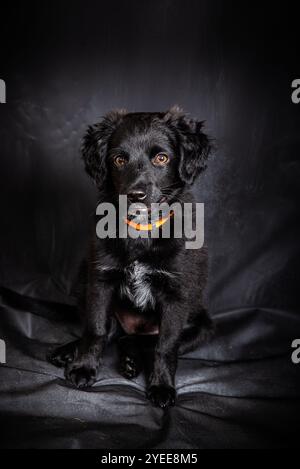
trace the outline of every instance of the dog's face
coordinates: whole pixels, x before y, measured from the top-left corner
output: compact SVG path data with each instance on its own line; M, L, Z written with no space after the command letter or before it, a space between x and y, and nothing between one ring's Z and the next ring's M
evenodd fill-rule
M158 203L164 201L169 194L174 193L177 188L183 184L179 177L178 168L180 160L172 134L166 126L148 114L141 115L135 114L126 116L113 134L108 147L108 165L112 183L117 194L127 195L130 202L137 204L142 203L149 208L152 203Z
M116 200L119 195L127 195L130 202L137 204L141 203L148 208L154 203L166 202L171 203L179 197L180 192L187 184L191 185L206 166L206 161L211 148L208 137L202 132L203 123L188 119L179 109L175 108L165 113L127 113L123 111L109 113L100 123L89 128L83 142L83 156L88 174L93 178L100 190L104 191Z

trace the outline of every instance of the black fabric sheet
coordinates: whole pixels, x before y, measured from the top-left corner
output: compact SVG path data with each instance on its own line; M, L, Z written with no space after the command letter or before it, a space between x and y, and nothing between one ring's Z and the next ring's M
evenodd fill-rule
M300 392L299 371L292 363L289 351L291 338L296 330L300 330L299 317L291 312L262 309L240 309L216 314L217 335L210 343L180 360L176 384L179 404L168 412L152 407L145 397L145 383L142 375L131 383L117 373L117 355L114 343L109 344L97 382L91 389L84 391L72 388L64 379L62 371L47 363L46 356L55 345L74 340L80 333L80 325L69 315L38 314L11 306L22 303L22 299L2 289L0 334L6 338L8 358L7 364L0 369L0 409L2 434L0 446L6 448L95 448L101 449L140 448L196 449L209 448L261 448L292 447L296 443L299 430Z
M292 364L292 342L300 337L299 284L300 255L299 202L300 107L291 102L291 84L299 72L297 64L298 25L294 2L239 2L232 0L166 0L113 2L73 0L31 1L2 6L0 36L1 58L0 78L7 82L7 103L0 106L0 338L6 341L7 363L0 366L0 448L275 448L296 446L300 430L300 365ZM95 188L84 173L79 148L86 127L112 108L126 108L130 111L154 111L166 109L176 102L198 119L206 119L206 129L216 140L216 150L207 171L194 187L197 200L205 203L205 237L211 259L206 301L217 326L215 337L193 353L180 359L177 377L178 404L167 413L152 407L146 399L144 377L130 382L118 376L116 346L110 342L96 385L85 391L73 389L64 379L63 372L48 363L46 357L49 349L80 336L80 327L74 314L72 290L78 267L85 253L97 200Z

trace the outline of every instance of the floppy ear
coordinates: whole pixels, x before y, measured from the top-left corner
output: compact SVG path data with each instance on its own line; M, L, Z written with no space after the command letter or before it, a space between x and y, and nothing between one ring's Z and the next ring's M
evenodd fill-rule
M120 110L109 112L99 123L98 123L89 127L83 139L82 150L82 155L87 174L92 178L98 187L101 187L105 182L107 174L107 167L106 158L108 142L113 132L121 122L127 111Z
M180 108L174 107L167 112L165 116L166 122L177 132L181 155L181 160L179 166L179 173L183 182L192 185L200 174L202 172L206 169L209 155L212 149L212 145L210 140L206 134L202 130L204 126L204 122L195 120L188 117L186 115Z

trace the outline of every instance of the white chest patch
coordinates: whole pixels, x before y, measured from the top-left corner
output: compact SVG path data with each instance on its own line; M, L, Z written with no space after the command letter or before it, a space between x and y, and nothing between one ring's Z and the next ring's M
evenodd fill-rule
M150 267L145 264L136 261L124 270L125 278L123 282L120 286L121 295L126 297L138 308L143 310L147 308L154 308L156 302L151 287L151 278L150 278L152 271Z

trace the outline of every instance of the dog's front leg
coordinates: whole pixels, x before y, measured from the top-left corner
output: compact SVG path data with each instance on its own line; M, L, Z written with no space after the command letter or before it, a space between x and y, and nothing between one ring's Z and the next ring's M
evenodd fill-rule
M75 386L81 388L90 386L95 383L97 377L97 373L101 364L104 349L107 337L109 324L108 312L111 299L112 291L111 287L107 284L101 283L89 289L87 297L87 306L84 331L83 336L79 341L74 360L65 367L65 377Z
M154 364L153 371L150 377L150 381L147 396L154 405L164 408L174 405L176 397L175 384L175 376L177 367L178 355L178 350L184 322L182 316L182 305L176 304L169 304L162 313L159 336L154 356Z

